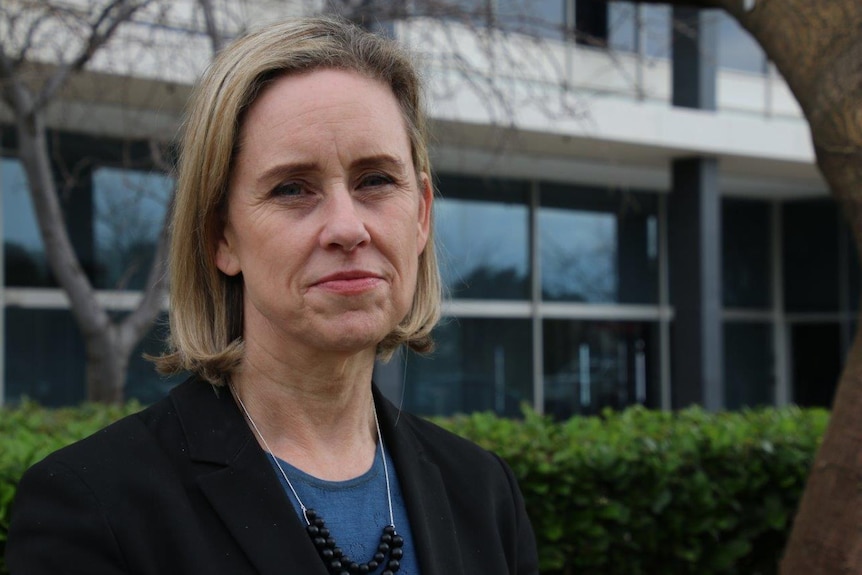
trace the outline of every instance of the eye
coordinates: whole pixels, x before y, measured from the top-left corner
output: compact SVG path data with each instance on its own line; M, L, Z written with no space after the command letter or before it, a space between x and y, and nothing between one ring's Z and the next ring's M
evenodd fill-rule
M374 173L363 176L360 182L360 187L380 187L392 184L394 182L393 178L384 174Z
M272 191L272 196L290 197L302 195L304 191L302 184L298 182L287 182L277 185Z

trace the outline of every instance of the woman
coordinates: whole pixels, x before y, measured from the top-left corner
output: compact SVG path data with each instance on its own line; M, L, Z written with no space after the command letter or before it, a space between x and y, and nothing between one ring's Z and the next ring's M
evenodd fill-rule
M402 343L421 353L431 348L430 332L439 316L440 283L433 246L432 189L419 81L410 60L395 44L338 21L314 19L279 23L236 42L217 57L194 94L182 144L171 253L171 353L157 360L161 371L193 373L163 401L37 463L21 481L10 530L7 559L13 574L72 573L277 573L492 574L537 572L535 542L513 474L500 458L392 406L370 382L375 358L390 356Z

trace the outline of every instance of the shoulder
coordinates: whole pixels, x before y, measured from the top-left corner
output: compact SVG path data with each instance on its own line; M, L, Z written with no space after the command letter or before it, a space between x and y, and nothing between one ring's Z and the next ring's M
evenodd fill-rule
M95 498L107 509L114 505L129 501L131 496L143 497L151 490L152 483L173 475L170 457L164 447L170 440L165 435L173 436L176 443L182 442L181 434L171 432L165 421L171 419L171 399L166 398L140 412L127 416L83 439L54 452L28 469L19 480L12 516L40 507L32 505L36 499L45 499L46 491L57 497L65 495L80 502Z
M522 495L515 476L506 462L496 454L425 419L402 412L397 412L389 429L391 440L397 447L393 456L401 457L401 465L395 460L399 473L406 472L398 478L408 485L408 496L429 504L424 509L435 509L435 518L449 510L452 518L449 527L462 535L462 559L469 565L484 565L489 557L504 557L508 572L532 575L538 573L535 539Z
M72 470L79 470L84 475L90 475L89 471L102 470L107 467L119 467L125 460L138 459L148 451L154 451L156 442L153 431L153 423L157 420L163 420L170 412L170 399L166 398L142 411L125 417L83 439L69 445L49 455L30 469L25 477L44 469L62 467Z
M126 572L127 565L118 539L123 523L117 519L117 508L125 513L124 503L131 491L144 491L144 478L135 476L145 464L159 469L157 452L142 413L127 417L82 440L53 453L27 470L18 483L8 532L7 561L13 572L74 572L69 564L86 565L94 572L105 573Z

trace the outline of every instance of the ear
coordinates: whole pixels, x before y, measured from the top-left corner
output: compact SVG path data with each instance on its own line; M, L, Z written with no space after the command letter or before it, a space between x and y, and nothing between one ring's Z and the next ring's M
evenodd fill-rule
M217 248L215 256L216 265L221 272L229 276L234 276L240 273L241 269L240 262L235 249L236 243L235 235L229 222L225 222L221 233L217 238Z
M424 172L420 174L419 184L420 198L418 210L418 240L417 242L418 254L423 252L428 240L430 233L431 219L434 195L430 176Z

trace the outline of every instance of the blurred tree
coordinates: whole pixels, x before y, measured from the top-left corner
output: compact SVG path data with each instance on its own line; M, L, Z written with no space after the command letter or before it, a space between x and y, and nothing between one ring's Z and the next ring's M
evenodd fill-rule
M76 184L81 165L68 167L52 138L49 119L72 82L86 74L95 61L107 62L112 51L127 55L133 46L145 53L156 44L159 24L164 22L172 9L188 11L204 20L213 51L220 49L225 33L217 25L211 0L193 0L182 5L163 0L7 0L0 6L0 104L12 112L17 156L22 165L51 275L68 297L71 312L85 340L88 400L111 403L122 401L130 355L160 313L166 296L165 253L168 237L167 227L160 222L152 234L157 239L155 253L125 261L128 268L115 274L127 279L136 275L144 286L137 308L119 319L100 301L93 283L95 274L89 262L83 263L71 237L64 198ZM170 143L153 139L144 146L148 148L146 166L164 172L171 172ZM143 231L126 227L115 234L116 239ZM92 170L90 158L82 158L83 171ZM109 223L104 213L95 215L100 226ZM224 28L236 34L241 19ZM141 269L141 262L149 262L149 270ZM134 211L134 206L123 207L128 212Z
M650 3L723 9L740 23L760 45L782 75L800 105L809 125L818 167L850 223L858 254L862 252L862 2L858 0L832 0L820 2L805 0L683 0L658 2L645 0ZM862 537L858 528L862 523L862 492L860 488L862 432L862 353L861 322L857 320L857 331L834 397L831 420L808 481L781 567L783 575L832 575L862 572Z
M153 4L153 0L113 0L85 4L64 2L5 2L0 16L0 87L3 104L12 111L19 158L24 169L47 259L52 273L69 299L72 313L83 335L87 352L87 389L90 400L109 402L121 400L126 369L131 352L159 313L165 289L162 240L147 280L147 287L138 307L121 321L114 321L96 296L96 292L73 247L63 210L49 143L47 115L51 106L73 76L80 73L112 41L119 29Z
M249 22L261 22L289 14L334 13L373 30L388 33L392 22L408 15L406 3L394 0L152 0L4 0L0 6L0 105L10 111L14 125L16 155L23 168L51 278L64 291L86 347L87 399L110 403L122 402L130 356L162 310L167 290L165 269L168 228L159 222L154 255L144 254L139 236L145 228L128 222L140 220L139 210L120 193L121 210L105 198L109 208L95 215L97 231L115 240L106 246L110 262L91 262L78 251L69 226L76 216L65 213L75 201L66 201L80 181L80 173L91 175L96 167L86 155L70 166L51 129L70 85L79 79L90 83L108 61L124 62L163 57L165 47L160 47L162 28L186 35L189 43L203 32L208 40L211 54L217 52L232 38L244 32ZM141 300L131 314L111 314L97 293L98 282L106 276L121 278L111 286L116 289L143 283ZM475 6L455 0L423 0L411 5L409 14L453 18L468 22L483 12L480 1ZM171 173L170 142L153 137L145 144L147 160L124 166ZM505 109L508 99L491 77L464 72L465 77ZM198 70L202 64L189 50L187 69ZM119 100L129 95L115 85L104 89L119 92L107 97ZM14 248L9 254L21 258ZM168 68L163 61L154 66Z

